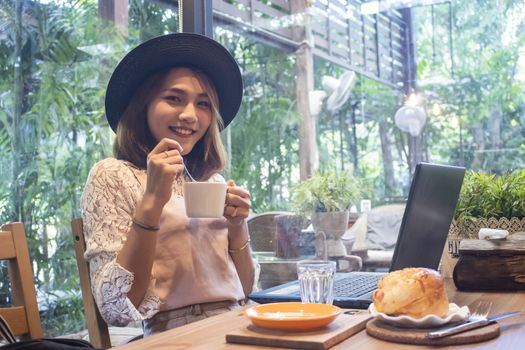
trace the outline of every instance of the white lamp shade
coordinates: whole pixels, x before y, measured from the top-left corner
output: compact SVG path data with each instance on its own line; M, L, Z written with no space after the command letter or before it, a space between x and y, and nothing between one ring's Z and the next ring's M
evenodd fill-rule
M398 110L395 115L395 123L398 128L403 131L409 132L411 136L419 136L425 124L426 120L426 113L422 107L412 106L405 105Z

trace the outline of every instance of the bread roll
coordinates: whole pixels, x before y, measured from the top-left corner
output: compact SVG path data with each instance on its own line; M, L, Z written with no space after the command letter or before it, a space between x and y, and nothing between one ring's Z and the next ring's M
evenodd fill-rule
M373 302L377 311L393 316L406 315L413 317L418 318L431 314L443 317L448 314L449 306L447 297L444 286L444 282L440 274L434 270L423 268L407 268L389 273L382 278L378 283L378 288L373 295Z

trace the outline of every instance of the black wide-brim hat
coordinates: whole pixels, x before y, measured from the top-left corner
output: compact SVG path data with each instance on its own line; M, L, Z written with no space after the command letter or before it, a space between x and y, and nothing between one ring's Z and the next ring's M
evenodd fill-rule
M214 40L202 35L191 33L175 33L157 37L147 41L136 47L125 56L116 67L108 84L105 100L106 117L112 129L116 132L118 123L137 88L150 76L158 71L172 67L188 67L197 69L204 72L211 80L216 88L219 99L219 111L222 116L225 128L232 121L239 109L242 98L243 90L242 76L238 65L233 57L226 48Z

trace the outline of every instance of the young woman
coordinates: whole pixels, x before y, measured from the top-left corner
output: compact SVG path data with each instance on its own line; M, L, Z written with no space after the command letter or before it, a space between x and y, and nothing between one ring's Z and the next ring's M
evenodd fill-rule
M82 198L82 212L87 249L85 256L89 262L94 296L102 315L109 324L124 325L133 320L143 320L145 335L169 329L238 307L250 292L254 281L254 265L251 258L246 220L250 209L250 194L229 179L223 219L189 219L185 213L182 185L192 177L200 181L225 182L219 173L225 165L225 155L219 132L231 122L238 110L242 96L242 78L236 62L226 49L211 39L197 34L179 33L158 37L140 45L127 54L115 69L108 85L106 96L106 116L115 133L114 156L97 163L90 172Z

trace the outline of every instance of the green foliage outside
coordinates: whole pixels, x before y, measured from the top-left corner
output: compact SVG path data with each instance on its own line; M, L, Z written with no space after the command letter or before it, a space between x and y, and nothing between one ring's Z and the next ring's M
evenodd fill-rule
M456 208L455 221L458 226L466 225L470 221L474 221L479 218L507 218L516 217L521 219L525 217L525 169L517 171L510 172L500 175L471 171L467 173L462 187L459 201Z
M98 18L98 2L86 0L44 4L32 1L13 1L1 0L0 5L0 19L2 34L0 38L0 65L3 69L0 84L0 152L4 155L0 161L0 222L22 221L25 225L38 295L42 321L46 336L55 336L80 330L85 328L78 277L69 222L72 218L80 216L79 207L80 195L89 170L95 162L111 155L112 133L108 127L103 112L105 87L112 70L125 51L127 44L118 30ZM175 30L176 22L161 11L134 1L130 13L129 40L133 46L146 36L156 36L167 30ZM0 281L0 304L10 304L9 285ZM140 30L148 20L154 20L155 26L148 26L149 32ZM0 270L2 281L6 281L5 270ZM170 26L161 24L170 21Z
M312 177L297 184L292 190L292 202L295 210L305 215L311 214L314 212L329 212L350 210L352 205L357 205L363 194L363 187L359 180L350 173L346 172L337 173L334 171L327 171L323 173L317 171Z
M97 0L69 0L42 3L28 0L0 0L0 204L0 222L21 221L25 223L46 336L56 336L85 328L76 266L69 223L72 218L80 216L79 199L90 168L96 162L111 155L112 133L104 118L104 92L111 72L128 48L157 35L178 30L176 10L137 0L130 1L128 34L121 34L116 27L99 20ZM521 70L519 51L524 45L524 1L478 1L453 1L454 70L450 64L446 31L447 6L436 6L436 45L432 44L429 26L430 6L415 9L418 70L428 109L436 102L443 106L440 116L430 115L421 141L424 160L461 165L498 174L525 167L525 97L523 80L517 78ZM301 118L296 114L294 55L267 46L242 35L217 27L214 37L230 49L241 65L245 84L245 95L239 117L222 133L232 161L225 175L250 190L254 212L291 209L290 191L299 181L298 128ZM409 138L393 124L393 117L403 98L399 92L360 76L349 102L334 114L323 108L318 118L317 133L321 170L347 171L366 183L363 198L371 198L374 205L406 195L411 180L407 165ZM339 76L343 70L316 57L315 64L315 83L318 88L322 74ZM0 305L10 303L4 268L0 267ZM422 84L437 76L441 82ZM450 127L451 120L459 121L459 128Z
M372 185L365 194L369 198L374 199L374 205L389 201L396 197L404 194L403 188L406 184L408 175L407 170L408 155L406 151L407 139L399 129L395 127L393 119L399 103L399 92L359 75L349 100L341 109L331 113L324 107L318 116L317 135L319 150L320 170L332 169L350 172ZM335 77L342 75L343 69L320 59L316 59L315 64L316 89L322 89L320 76L327 75Z
M295 93L294 60L286 53L248 40L240 35L218 29L216 33L217 39L231 51L235 53L242 70L245 87L243 101L238 116L222 134L231 160L231 166L225 175L250 190L252 207L257 212L272 210L280 210L288 206L288 190L298 177L298 133L297 126L299 118L295 110Z
M434 22L430 6L416 10L418 41L417 48L419 90L425 92L428 107L436 103L441 106L442 114L436 115L430 114L430 122L426 130L426 142L433 155L430 159L448 159L454 164L463 165L470 169L500 174L510 170L523 168L525 163L525 76L522 50L525 44L525 1L506 1L498 2L477 0L479 1L452 1L452 48L448 28L449 4L434 6Z

